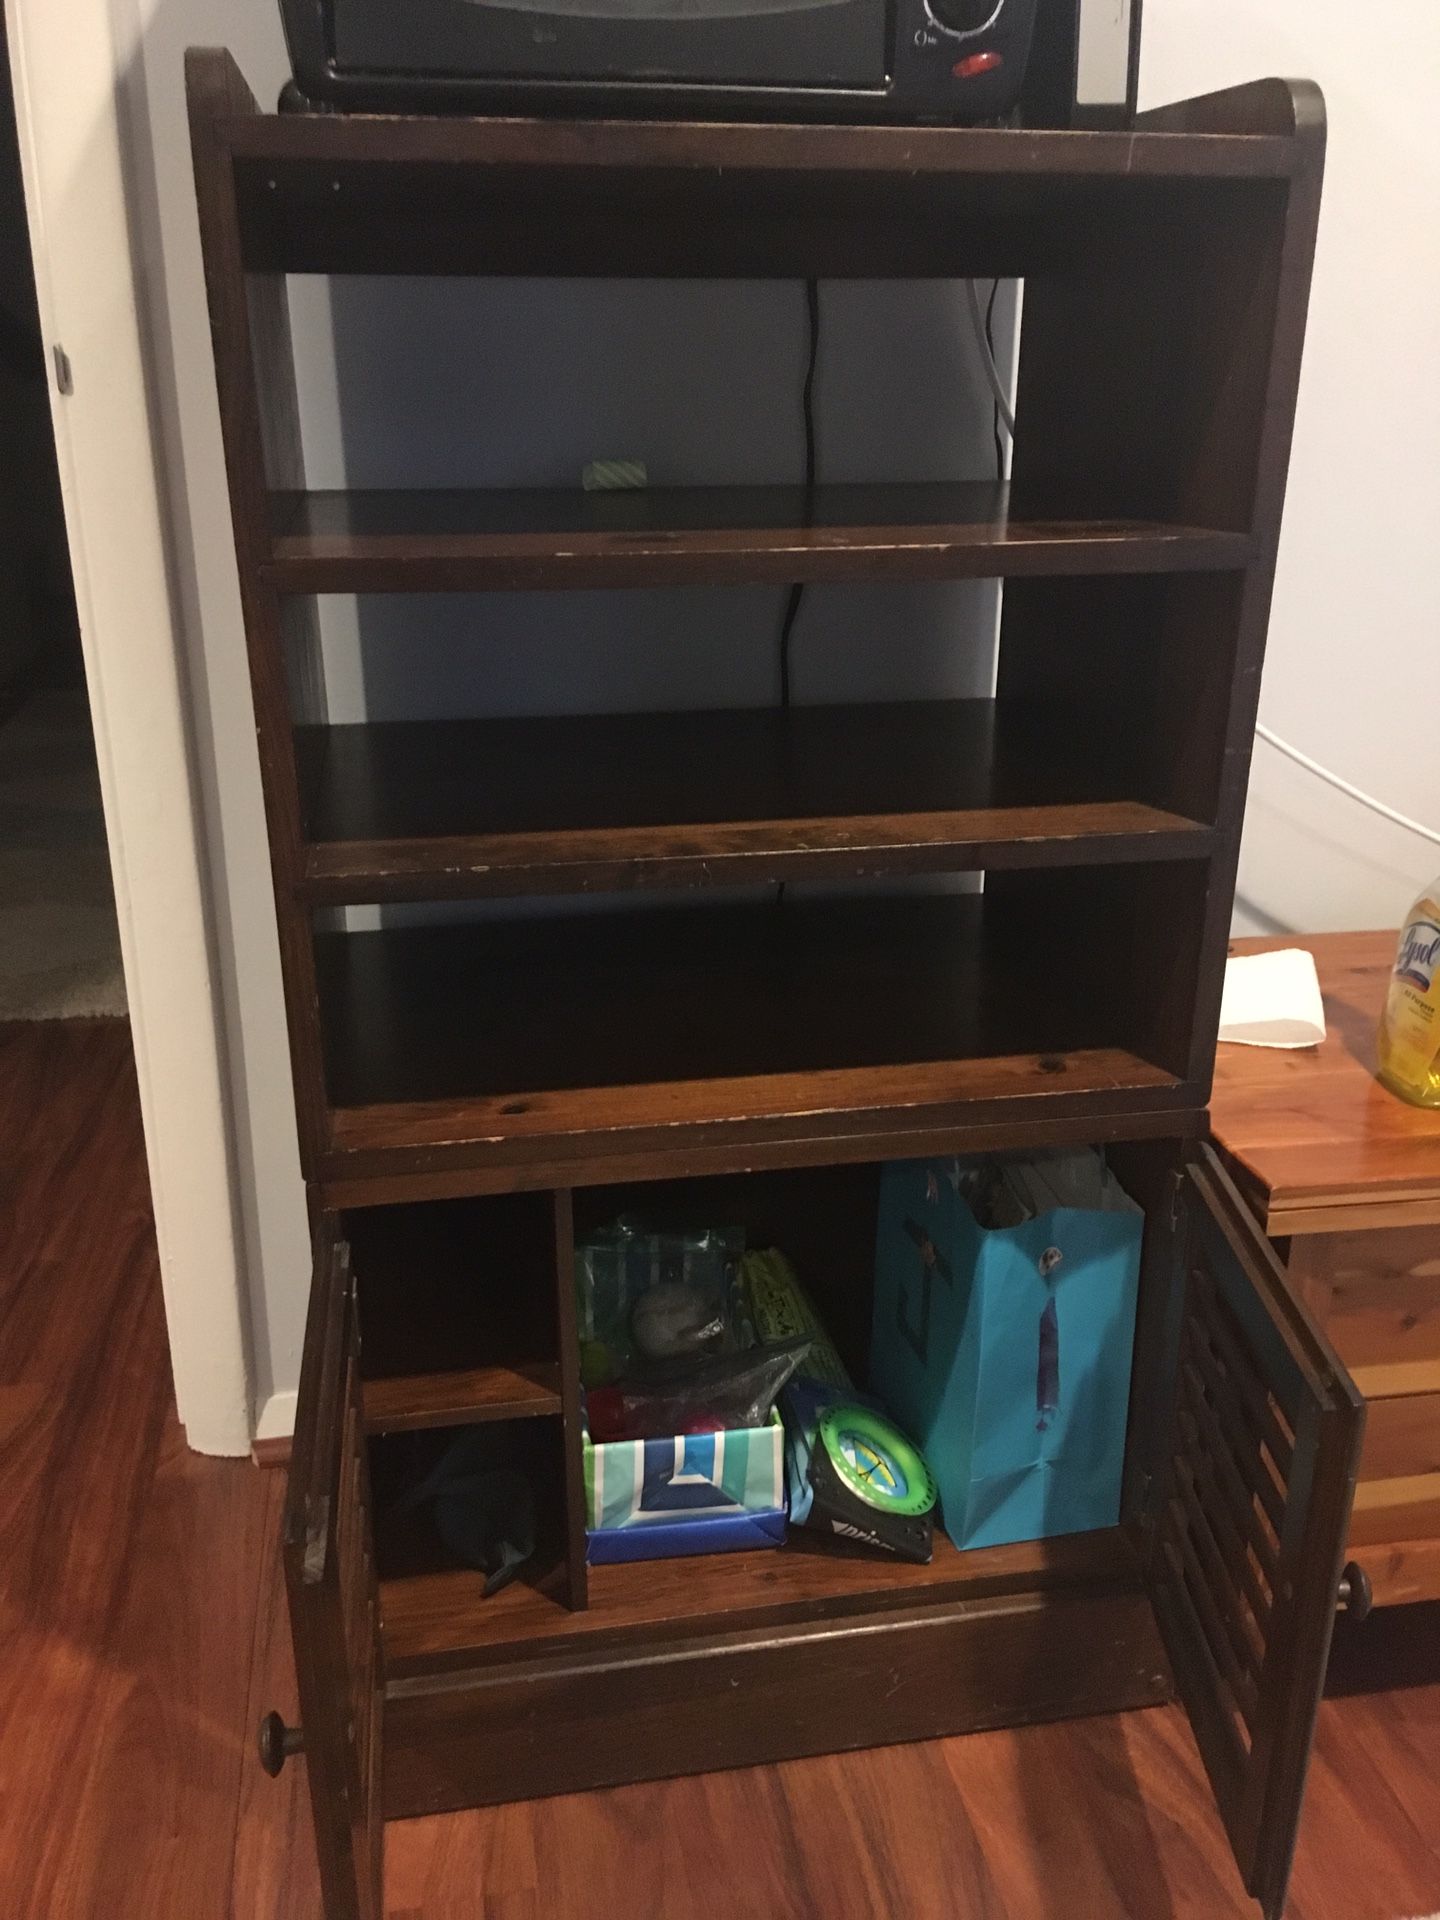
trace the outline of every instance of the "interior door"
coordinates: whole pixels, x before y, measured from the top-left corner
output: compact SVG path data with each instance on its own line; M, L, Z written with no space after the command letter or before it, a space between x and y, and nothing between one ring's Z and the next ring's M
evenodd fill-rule
M1150 1560L1153 1602L1169 1656L1247 1888L1260 1901L1268 1920L1279 1920L1288 1883L1315 1720L1326 1670L1365 1406L1321 1332L1289 1293L1282 1268L1209 1148L1182 1175L1176 1218L1181 1275L1175 1393Z
M315 1259L285 1510L283 1552L307 1766L326 1920L382 1920L383 1821L379 1795L383 1684L369 1486L360 1388L358 1331L348 1245L339 1237L334 1215L320 1215L315 1234Z

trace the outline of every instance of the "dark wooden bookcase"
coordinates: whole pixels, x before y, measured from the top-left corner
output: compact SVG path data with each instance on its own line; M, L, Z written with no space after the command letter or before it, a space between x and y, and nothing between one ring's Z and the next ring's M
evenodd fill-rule
M329 1916L377 1915L386 1817L1182 1697L1247 1885L1272 1917L1281 1909L1337 1593L1361 1404L1203 1145L1228 924L1287 462L1322 169L1324 111L1313 87L1268 81L1146 115L1135 134L263 115L227 54L192 53L188 72L198 194L316 1260L284 1539L304 1733L267 1726L270 1762L304 1742ZM634 1204L738 1221L793 1253L855 1367L865 1367L877 1165L891 1157L1101 1142L1148 1211L1123 1520L1115 1531L894 1565L800 1535L780 1551L586 1570L572 1270L575 1232ZM1012 483L640 491L311 492L301 468L285 277L294 274L1025 277L1025 303ZM327 725L314 595L1003 577L998 679L993 699L654 716ZM540 1549L527 1576L489 1601L397 1496L458 1426L482 1425L497 1458L523 1462L540 1494ZM463 923L346 928L348 905L478 899L513 903ZM984 892L855 893L857 878L983 871Z

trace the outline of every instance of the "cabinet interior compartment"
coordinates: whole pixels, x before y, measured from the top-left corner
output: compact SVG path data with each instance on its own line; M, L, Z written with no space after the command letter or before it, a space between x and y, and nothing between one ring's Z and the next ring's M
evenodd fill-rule
M495 913L458 922L317 933L315 942L333 1143L340 1148L477 1140L477 1154L527 1153L542 1164L575 1134L743 1121L749 1114L788 1112L820 1083L838 1110L1045 1095L1055 1113L1069 1094L1095 1097L1091 1109L1197 1104L1188 1075L1196 1042L1186 1000L1206 898L1205 869L1134 865L1036 891L1015 874L994 879L985 892L776 900L769 890L702 906L675 899L635 912L623 902L574 902L568 911Z
M512 1587L484 1599L479 1576L455 1563L433 1531L403 1506L396 1491L431 1463L448 1432L371 1436L386 1669L393 1680L662 1635L696 1635L751 1626L858 1617L908 1605L946 1603L971 1595L1069 1590L1137 1592L1141 1583L1140 1492L1152 1479L1148 1457L1129 1470L1119 1527L961 1553L937 1526L933 1561L925 1567L859 1551L809 1530L793 1529L780 1549L588 1568L588 1608L576 1611L561 1577L559 1556L541 1563ZM741 1226L751 1247L779 1246L791 1259L857 1384L867 1380L880 1166L869 1165L806 1168L577 1190L573 1197L576 1237L628 1213L660 1227ZM1138 1381L1162 1345L1167 1271L1165 1235L1147 1216L1128 1456L1160 1440L1149 1423L1153 1397ZM535 1420L485 1429L501 1446L522 1445L553 1501L558 1526L565 1505L559 1423ZM1177 1164L1174 1144L1143 1150L1130 1162L1160 1188L1163 1168ZM447 1291L468 1311L468 1280L454 1274L419 1298L443 1316ZM478 1199L446 1205L478 1215L509 1202ZM364 1233L356 1239L355 1266L364 1319ZM423 1208L376 1209L396 1216L395 1234L404 1234L403 1215L424 1220Z
M515 1194L478 1202L434 1202L349 1210L342 1220L356 1278L360 1324L362 1392L367 1432L379 1433L560 1414L561 1405L553 1208L549 1194Z
M459 1557L441 1535L432 1501L416 1502L413 1495L426 1485L454 1443L464 1443L464 1475L478 1479L494 1470L517 1472L529 1485L533 1509L533 1551L516 1576L515 1589L566 1606L565 1469L562 1432L558 1421L518 1420L472 1426L404 1431L370 1436L369 1453L383 1634L388 1634L388 1597L401 1589L417 1599L444 1577L465 1588L477 1609L492 1606L514 1588L484 1599L484 1575Z

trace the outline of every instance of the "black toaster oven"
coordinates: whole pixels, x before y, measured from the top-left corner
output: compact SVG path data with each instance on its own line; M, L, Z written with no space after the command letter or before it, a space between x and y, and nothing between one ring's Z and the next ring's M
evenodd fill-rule
M280 0L295 76L295 105L366 110L522 112L723 118L851 118L974 124L1018 117L1035 126L1121 122L1133 108L1140 0Z

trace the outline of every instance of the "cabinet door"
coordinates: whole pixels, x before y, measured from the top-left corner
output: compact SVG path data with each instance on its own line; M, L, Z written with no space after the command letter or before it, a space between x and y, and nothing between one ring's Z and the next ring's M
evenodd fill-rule
M334 1215L321 1214L316 1227L314 1268L284 1521L284 1561L306 1758L326 1920L382 1920L382 1820L380 1805L382 1685L377 1589L360 1384L358 1332L348 1245L338 1237Z
M1181 1176L1176 1222L1180 1266L1174 1406L1165 1451L1150 1562L1153 1601L1166 1647L1247 1888L1275 1920L1284 1905L1316 1715L1324 1681L1365 1406L1321 1333L1288 1290L1283 1270L1209 1148Z

